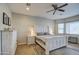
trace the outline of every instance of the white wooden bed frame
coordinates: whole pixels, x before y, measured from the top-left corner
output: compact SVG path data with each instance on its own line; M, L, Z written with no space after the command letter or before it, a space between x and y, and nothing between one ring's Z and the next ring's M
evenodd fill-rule
M36 39L36 43L37 43L42 47L45 49L45 54L48 55L50 54L48 53L52 50L54 50L64 46L67 46L68 42L68 40L67 40L65 35L60 36L62 35L57 35L55 36L50 37L52 38L47 37L49 38L42 37L44 38L39 38L41 39L45 39L45 45L40 42ZM37 38L38 38L38 37L37 36Z
M65 35L52 35L53 36L50 35L49 34L48 38L46 38L47 36L40 38L39 37L40 41L42 38L42 40L45 39L45 44L43 44L36 39L36 43L37 43L42 47L45 49L45 54L49 55L49 51L54 50L61 47L66 46L67 46L68 42L68 41ZM42 25L44 26L38 25L34 28L36 28L36 33L49 33L51 31L49 29L51 28L49 24L49 26L47 25ZM49 39L50 36L52 37L50 38ZM38 38L37 35L36 37Z

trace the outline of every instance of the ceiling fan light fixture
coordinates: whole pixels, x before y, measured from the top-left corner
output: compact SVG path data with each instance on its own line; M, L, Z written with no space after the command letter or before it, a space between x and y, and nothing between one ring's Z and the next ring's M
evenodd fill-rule
M31 4L30 3L26 3L26 10L29 11L30 9Z
M26 7L26 10L29 11L31 9L28 7Z

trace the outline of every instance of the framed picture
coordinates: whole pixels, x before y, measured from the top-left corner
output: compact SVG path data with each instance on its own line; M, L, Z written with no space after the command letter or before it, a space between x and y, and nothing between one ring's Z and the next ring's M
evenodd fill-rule
M8 25L9 25L9 18L7 14L3 12L3 24Z
M8 25L11 26L11 21L9 17L8 20Z

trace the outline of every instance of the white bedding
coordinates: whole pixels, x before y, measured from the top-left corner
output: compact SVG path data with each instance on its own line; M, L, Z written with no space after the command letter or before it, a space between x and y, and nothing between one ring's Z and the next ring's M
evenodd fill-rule
M45 42L47 37L50 35L43 35L41 36L36 36L37 38Z
M51 39L53 37L61 37L61 35L44 35L40 36L36 36L36 37L45 42L46 42L47 39ZM62 35L62 37L63 37L63 36Z

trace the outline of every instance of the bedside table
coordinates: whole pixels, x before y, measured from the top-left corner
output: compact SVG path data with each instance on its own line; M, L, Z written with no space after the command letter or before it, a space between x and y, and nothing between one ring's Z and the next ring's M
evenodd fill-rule
M28 44L35 44L35 36L28 36Z

